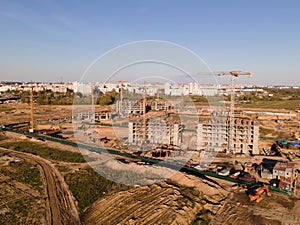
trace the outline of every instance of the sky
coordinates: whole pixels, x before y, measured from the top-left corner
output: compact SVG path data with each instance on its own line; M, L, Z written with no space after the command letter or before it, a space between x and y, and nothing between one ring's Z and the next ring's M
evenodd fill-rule
M241 78L239 82L262 85L270 84L283 85L300 85L300 13L300 0L254 0L250 1L240 0L189 0L185 1L175 0L58 0L0 0L0 81L78 81L93 62L102 55L118 46L137 41L148 40L159 40L174 43L190 50L202 58L212 71L225 71L234 70L251 71L253 75L252 79ZM107 74L99 72L98 76L90 77L91 80L98 81L105 80ZM129 50L125 56L131 56Z

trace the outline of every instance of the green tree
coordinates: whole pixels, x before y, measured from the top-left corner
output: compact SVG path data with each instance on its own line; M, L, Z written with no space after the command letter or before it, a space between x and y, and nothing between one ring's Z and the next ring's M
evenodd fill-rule
M117 98L118 93L117 93L114 91L110 92L108 92L104 94L100 94L97 100L97 104L104 105L110 105L114 103L116 96Z
M26 92L21 93L20 98L21 102L24 103L29 103L30 100L29 99L30 93L28 91L24 91Z

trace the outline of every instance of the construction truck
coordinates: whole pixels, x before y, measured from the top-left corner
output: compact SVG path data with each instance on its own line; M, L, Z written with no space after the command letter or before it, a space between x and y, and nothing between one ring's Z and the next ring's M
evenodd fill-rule
M254 201L259 202L262 200L262 196L261 196L265 191L267 195L267 196L271 196L271 194L269 190L268 185L263 184L259 184L258 186L256 185L248 188L247 194L248 194L250 201Z

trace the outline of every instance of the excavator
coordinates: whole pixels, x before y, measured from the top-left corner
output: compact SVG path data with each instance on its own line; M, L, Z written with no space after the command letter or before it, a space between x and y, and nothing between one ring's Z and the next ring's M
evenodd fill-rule
M268 185L264 184L259 184L259 186L255 186L249 187L247 193L249 197L250 201L254 201L259 202L263 199L262 198L261 196L263 192L266 192L267 196L271 196L271 194L269 190Z

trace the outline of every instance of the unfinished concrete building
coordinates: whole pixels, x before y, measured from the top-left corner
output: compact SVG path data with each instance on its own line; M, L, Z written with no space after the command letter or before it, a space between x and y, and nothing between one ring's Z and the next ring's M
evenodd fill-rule
M170 103L169 105L167 101L159 100L153 100L147 103L150 105L151 109L151 110L160 111L166 111L171 108L171 107Z
M143 104L142 100L137 100L123 99L122 101L118 100L115 102L114 107L114 112L119 115L126 117L133 114L143 114ZM173 108L171 104L164 100L160 100L154 99L156 100L147 100L146 105L147 109L146 111L150 110L157 111L166 111L171 108Z
M132 114L143 114L143 104L141 101L137 101L126 99L121 100L123 101L118 100L115 102L114 107L114 112L119 115L126 117Z
M99 122L103 120L107 120L111 119L111 112L107 110L103 111L97 112L88 111L77 113L76 118L77 119L82 121Z
M233 135L233 140L229 140L230 132L230 121L225 112L220 114L216 116L211 119L198 124L197 129L197 150L208 150L222 152L230 153L251 154L259 154L258 142L259 138L259 125L257 121L246 118L235 118L234 122ZM233 149L229 149L229 141L232 141L231 145Z
M183 127L181 123L177 121L165 120L160 117L160 118L147 119L146 124L146 129L142 120L138 120L129 122L129 132L128 139L129 143L135 144L140 143L163 144L180 146L181 142Z

